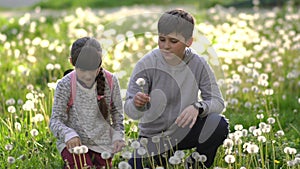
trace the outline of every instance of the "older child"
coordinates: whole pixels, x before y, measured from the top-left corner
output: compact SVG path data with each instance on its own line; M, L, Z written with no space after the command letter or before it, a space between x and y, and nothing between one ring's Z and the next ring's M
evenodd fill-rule
M62 78L58 83L55 91L53 107L49 127L57 139L57 147L65 163L65 168L81 168L82 166L99 168L109 166L111 166L111 158L107 159L103 159L101 155L104 151L112 154L120 151L125 144L124 139L123 110L118 79L112 75L113 88L110 88L106 71L101 67L102 59L102 50L100 45L96 39L88 37L84 37L77 40L72 44L70 62L75 66L75 70ZM88 152L83 155L73 155L72 148L82 145L87 146ZM73 104L68 106L70 99L73 99ZM73 88L71 86L75 79L75 84Z
M213 163L218 147L222 144L228 133L228 122L221 113L224 108L224 101L216 81L215 75L205 59L201 57L190 48L193 41L194 20L192 15L185 11L180 9L175 9L164 13L160 18L158 22L158 49L154 49L145 55L136 65L130 80L127 92L126 101L124 106L125 112L128 116L134 119L140 119L139 124L139 134L141 138L160 138L160 149L155 157L159 165L165 165L164 159L173 155L174 151L195 148L198 153L202 155L206 155L207 159L204 163L205 167L210 167ZM141 159L132 159L128 162L135 168L142 168ZM202 163L197 163L190 157L186 162L187 167L196 168L196 164L202 165ZM149 152L154 152L157 146L148 144ZM136 83L139 78L145 79L145 83ZM201 93L201 98L199 98L199 90ZM159 155L166 152L163 157Z

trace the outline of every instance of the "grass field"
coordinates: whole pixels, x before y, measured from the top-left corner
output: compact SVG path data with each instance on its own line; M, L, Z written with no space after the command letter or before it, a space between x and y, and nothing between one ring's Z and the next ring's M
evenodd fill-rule
M214 7L207 10L196 9L193 13L197 19L194 43L192 47L210 62L216 73L226 101L227 107L224 113L230 121L230 135L218 152L214 165L215 168L230 168L239 169L244 167L248 169L257 168L280 169L300 169L300 122L299 118L300 108L300 13L292 3L282 8L263 9L259 8L243 10L235 10L231 8ZM8 19L0 16L0 25L1 29L0 38L0 106L1 120L0 124L1 138L0 168L62 168L61 158L55 147L55 139L48 127L52 104L55 83L62 77L63 71L72 67L68 62L70 44L76 39L82 36L92 36L98 39L104 50L104 67L117 75L124 94L126 90L128 79L135 64L147 51L156 46L156 21L160 15L159 8L148 14L145 9L128 8L128 10L112 11L108 14L101 10L92 10L88 8L77 8L67 11L59 17L38 13L37 15L29 14ZM115 155L113 163L116 168L121 161L126 161L124 154L132 152L131 144L135 143L138 130L136 122L126 118L125 123L128 147L122 152ZM170 168L182 168L184 159L177 164L169 164ZM193 154L192 150L184 152L186 156ZM210 43L204 43L203 37L208 39Z

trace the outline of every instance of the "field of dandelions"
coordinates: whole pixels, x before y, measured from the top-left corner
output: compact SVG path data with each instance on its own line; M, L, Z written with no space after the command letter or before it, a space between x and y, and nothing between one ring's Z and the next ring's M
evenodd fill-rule
M227 107L224 113L230 121L230 134L219 149L212 168L247 169L300 169L300 163L300 59L300 12L292 3L282 8L263 9L257 8L242 10L231 8L216 7L203 11L193 13L197 19L193 48L210 62L216 73L218 81L225 98ZM98 39L104 50L104 68L114 72L119 78L123 97L126 91L128 79L136 61L148 51L157 46L156 22L161 13L145 13L131 9L105 13L104 11L78 8L75 11L52 15L43 15L42 9L36 8L34 13L27 13L21 16L9 18L0 17L0 111L1 115L0 128L1 133L0 142L0 168L62 168L63 162L55 146L56 141L48 127L54 92L56 82L63 76L64 69L72 68L68 61L71 42L82 36L92 36ZM135 155L133 149L142 156L149 154L143 142L136 141L138 129L135 122L126 117L125 124L127 147L121 152L114 155L113 164L114 168L128 168L127 159ZM184 169L185 159L190 155L199 163L205 161L206 157L191 150L187 151L178 151L168 159L168 168ZM150 165L158 169L162 167L156 165L150 161ZM107 158L111 154L104 153L102 158Z

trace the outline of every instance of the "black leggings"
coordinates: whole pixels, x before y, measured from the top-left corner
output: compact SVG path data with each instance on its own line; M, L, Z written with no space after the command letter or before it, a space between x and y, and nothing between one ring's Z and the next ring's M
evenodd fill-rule
M178 141L179 143L173 146L172 150L184 150L194 148L196 148L196 151L200 154L206 155L207 159L204 165L208 168L213 164L215 156L219 146L222 145L228 134L229 130L228 128L229 126L227 119L225 117L217 115L217 120L218 121L210 120L213 118L210 118L207 121L207 117L201 118L199 116L194 126L189 131L187 135L182 139L176 139L171 141L175 142ZM204 136L204 139L198 139L201 134L203 127L206 129L211 130L211 134ZM159 165L161 160L162 161L161 165L165 166L164 158L159 155L153 157ZM141 158L136 158L135 163L136 169L143 169L142 165ZM134 160L132 157L129 161L129 163L134 169ZM172 156L173 152L170 150L166 152L168 157ZM214 127L207 127L209 123L216 123L211 125ZM146 166L149 167L151 166Z

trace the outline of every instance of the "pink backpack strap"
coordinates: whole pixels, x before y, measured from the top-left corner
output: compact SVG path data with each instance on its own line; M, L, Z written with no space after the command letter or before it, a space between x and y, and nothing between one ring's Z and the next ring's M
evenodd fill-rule
M114 87L113 84L114 86L113 81L113 74L110 72L104 69L103 70L104 72L108 82L109 86L111 93L110 91L111 95L111 100L110 105L112 105L113 95L113 91Z
M72 107L74 100L74 98L76 94L75 91L76 93L76 74L74 69L73 71L69 73L70 79L71 77L70 84L71 82L70 91L71 89L70 94L70 98L68 103L67 104L67 113L69 113L71 107Z

